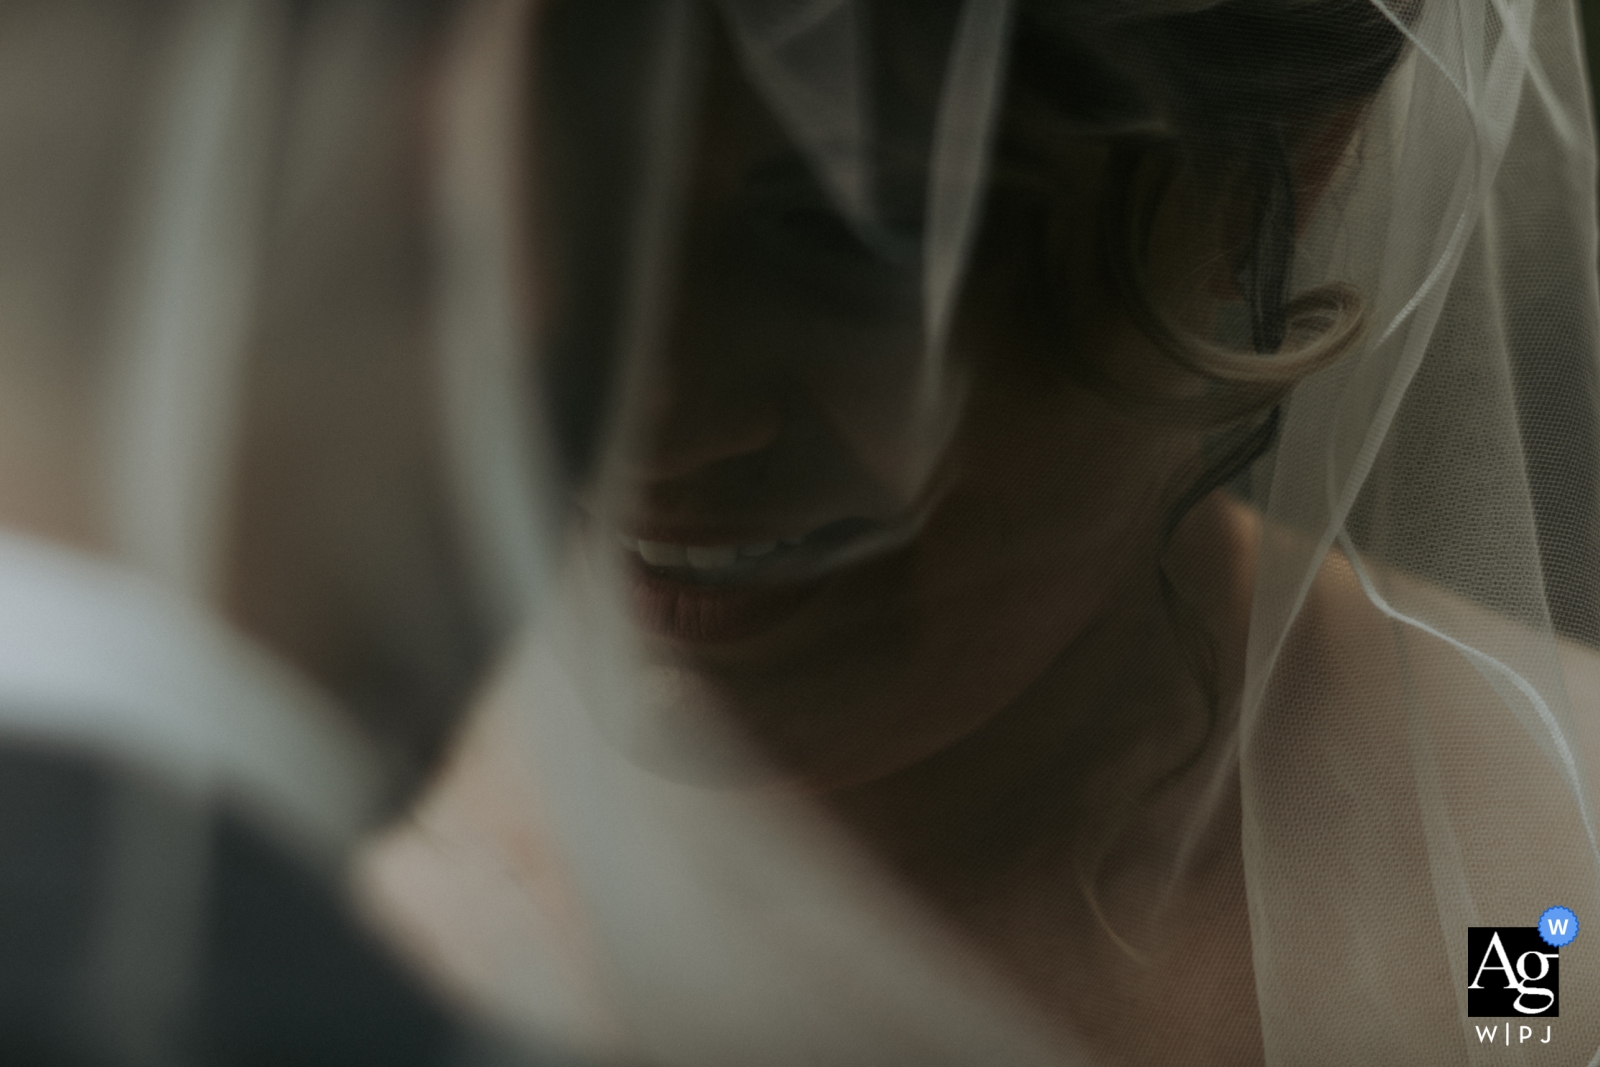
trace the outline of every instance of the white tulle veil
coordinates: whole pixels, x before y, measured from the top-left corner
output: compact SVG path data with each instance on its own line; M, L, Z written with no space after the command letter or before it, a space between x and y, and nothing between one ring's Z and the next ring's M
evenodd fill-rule
M1485 1047L1467 1013L1467 927L1529 926L1552 904L1600 917L1600 847L1589 779L1600 690L1592 667L1600 539L1595 429L1597 316L1594 140L1574 6L1567 0L1373 0L1361 13L1394 48L1371 89L1349 103L1325 188L1297 222L1276 339L1220 322L1188 355L1213 359L1214 381L1249 390L1272 429L1229 478L1261 522L1237 697L1200 765L1169 854L1173 885L1216 820L1237 820L1248 901L1249 951L1267 1063L1592 1062L1600 1047L1600 948L1583 936L1562 952L1557 1046ZM915 234L914 359L897 402L879 411L880 483L909 507L927 485L969 394L946 343L982 225L1019 26L1076 26L1086 41L1113 40L1125 28L1238 8L1265 26L1319 9L1301 0L967 0L929 13L924 48L935 80L904 99L888 99L870 3L753 0L643 5L562 39L572 68L608 33L626 41L634 125L604 215L578 217L598 266L578 282L527 262L519 246L552 115L527 93L543 11L509 0L470 11L447 82L440 194L444 251L439 334L463 505L487 590L534 634L497 697L509 759L524 761L571 874L627 1048L655 1063L1091 1063L875 868L784 788L762 785L756 759L708 713L657 697L609 586L565 504L573 483L604 487L670 335L709 42L719 34L809 167L828 208L859 240L893 258L910 217ZM541 299L587 283L598 293L597 327L570 343L603 383L588 395L526 368L569 357L545 352ZM1159 143L1176 113L1131 105L1074 117L1110 138ZM1283 40L1266 31L1231 60L1270 67ZM1086 78L1160 79L1159 67L1086 67ZM851 546L862 557L893 550L911 532ZM1198 412L1216 389L1186 394Z
M1483 1062L1520 1052L1481 1048L1466 1015L1466 927L1529 924L1551 903L1594 913L1600 867L1581 720L1596 701L1581 644L1595 639L1594 370L1596 312L1593 138L1573 7L1568 2L1374 4L1405 42L1392 70L1362 112L1330 191L1298 236L1291 290L1339 284L1361 295L1360 339L1284 394L1275 442L1251 468L1247 489L1263 517L1241 698L1189 833L1226 814L1208 803L1237 778L1255 980L1268 1063ZM713 722L661 713L630 677L627 629L564 579L561 452L520 369L532 329L514 235L527 153L521 142L527 8L484 4L455 68L442 185L447 257L441 332L462 489L489 586L544 634L508 682L517 742L526 746L636 1049L663 1062L1049 1062L1075 1053L1034 1034L1024 1006L944 944L940 930L782 795L707 787L702 779L746 758ZM958 8L927 136L920 308L922 366L895 433L905 486L922 479L963 393L941 362L954 299L975 238L1016 12L1005 0L971 0ZM885 225L875 198L873 74L860 4L730 2L719 10L749 75L810 163L834 210L863 232ZM625 399L659 347L708 15L684 3L662 3L650 13L639 165L615 235L616 392ZM1597 981L1582 939L1563 954L1562 1062L1590 1062L1600 1020L1584 1006ZM1306 602L1332 556L1370 608L1340 644L1309 640ZM1173 12L1175 3L1060 3L1059 18L1111 24Z

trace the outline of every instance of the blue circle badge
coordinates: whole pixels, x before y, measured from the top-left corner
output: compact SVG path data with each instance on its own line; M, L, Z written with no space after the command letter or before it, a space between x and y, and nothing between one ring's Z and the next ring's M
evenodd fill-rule
M1543 912L1538 921L1538 930L1541 937L1551 947L1559 948L1568 944L1577 936L1579 928L1577 916L1568 908L1554 905Z

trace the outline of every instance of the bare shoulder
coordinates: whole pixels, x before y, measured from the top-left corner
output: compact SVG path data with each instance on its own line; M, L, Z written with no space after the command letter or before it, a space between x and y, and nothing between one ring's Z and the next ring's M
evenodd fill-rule
M1347 696L1365 705L1355 694L1391 690L1400 682L1391 625L1365 592L1351 563L1336 549L1316 557L1316 540L1310 534L1272 524L1257 509L1225 493L1216 493L1196 509L1174 537L1169 566L1183 596L1201 612L1218 651L1225 691L1241 693L1247 657L1258 671L1264 667L1310 680L1296 699L1310 705ZM1251 628L1281 628L1281 632L1251 634Z
M1496 607L1421 575L1333 550L1318 561L1301 609L1286 628L1271 676L1260 685L1252 745L1257 799L1282 811L1315 811L1322 834L1358 844L1364 863L1398 871L1435 846L1446 819L1464 879L1472 869L1522 872L1513 884L1473 883L1478 906L1497 914L1535 916L1547 900L1569 898L1592 883L1583 788L1595 795L1600 761L1600 653L1554 634L1546 623ZM1299 867L1306 879L1337 883L1307 848ZM1288 853L1301 846L1286 839L1276 844Z
M1590 786L1600 785L1600 652L1421 576L1371 558L1351 559L1336 547L1319 552L1319 543L1308 532L1276 528L1251 507L1217 494L1205 519L1203 584L1221 654L1250 719L1256 765L1279 768L1289 782L1362 783L1374 811L1407 803L1419 742L1448 753L1458 768L1482 761L1475 804L1530 804L1534 780L1550 794L1543 799L1555 807L1570 801L1570 776L1551 765L1549 752L1568 743L1559 733L1571 732L1580 767L1587 767ZM1504 772L1513 765L1527 772L1519 777Z

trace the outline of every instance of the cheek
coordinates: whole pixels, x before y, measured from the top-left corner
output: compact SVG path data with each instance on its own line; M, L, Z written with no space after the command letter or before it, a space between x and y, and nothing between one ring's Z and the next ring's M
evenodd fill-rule
M957 734L976 727L1016 697L1097 617L1116 607L1119 598L1151 588L1157 573L1160 530L1173 473L1185 453L1179 442L1123 424L1091 404L1010 405L970 430L961 443L961 469L950 492L917 545L903 610L912 666L905 679L923 708L940 707L945 732Z
M1017 698L1086 627L1130 589L1154 581L1164 489L1181 451L1179 442L1130 427L1094 403L1057 395L1005 403L977 395L951 457L950 488L919 537L904 552L840 578L814 608L826 623L801 652L771 659L759 667L707 676L716 697L779 763L818 788L837 788L868 781L920 760L977 729Z

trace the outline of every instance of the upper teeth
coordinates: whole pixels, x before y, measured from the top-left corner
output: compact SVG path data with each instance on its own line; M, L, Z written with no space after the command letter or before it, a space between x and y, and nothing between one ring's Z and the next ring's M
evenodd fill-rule
M782 544L789 546L799 541L767 541L739 545L695 546L630 538L619 534L618 540L621 547L638 554L648 565L668 567L683 567L708 571L734 567L742 561L752 560L771 554Z

